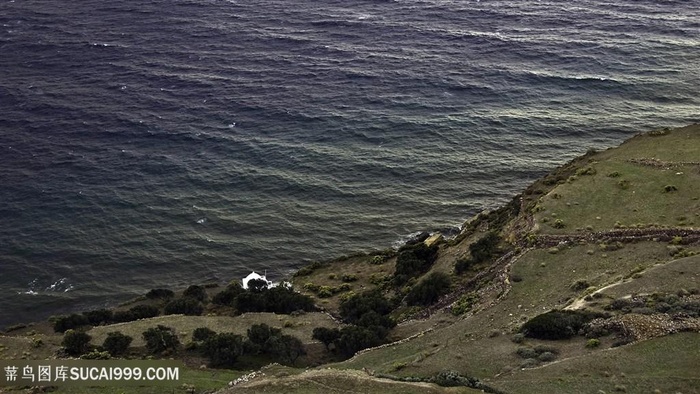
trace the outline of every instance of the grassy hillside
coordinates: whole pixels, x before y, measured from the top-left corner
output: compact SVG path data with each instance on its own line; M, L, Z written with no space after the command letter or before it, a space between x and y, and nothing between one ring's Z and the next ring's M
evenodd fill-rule
M700 171L700 125L671 130L659 130L632 138L618 147L601 152L591 152L564 165L534 183L502 209L480 214L465 224L457 238L446 240L436 235L398 250L376 251L313 264L297 272L291 282L324 311L288 314L238 313L236 302L211 302L219 293L238 292L237 287L208 288L204 301L204 316L169 315L89 328L93 344L99 345L109 332L118 330L135 338L127 357L146 357L140 333L160 323L174 328L184 346L165 356L183 359L188 365L183 382L192 385L175 388L173 392L207 392L245 374L240 383L221 392L309 393L322 392L491 392L495 393L700 392L697 368L700 361ZM217 332L245 335L250 325L264 323L300 339L308 353L286 367L276 364L262 367L272 359L262 354L246 355L230 370L199 369L210 361L189 344L193 330L205 326ZM367 327L393 319L398 325L385 325L385 345L363 350L347 360L338 349L339 340L326 346L313 337L313 328L348 329L347 301L369 290L376 290L392 309L386 316L371 315ZM48 322L17 329L0 336L0 357L44 359L60 354L62 335L54 333ZM439 296L411 301L418 291L428 291L427 279L436 273L447 279ZM143 304L163 309L166 302L142 299L120 310ZM123 392L154 393L151 386ZM411 269L398 275L397 267L407 263ZM114 393L107 388L84 392Z

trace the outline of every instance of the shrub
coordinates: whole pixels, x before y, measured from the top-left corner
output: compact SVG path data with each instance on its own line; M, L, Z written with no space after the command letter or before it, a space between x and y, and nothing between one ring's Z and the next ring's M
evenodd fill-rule
M174 292L170 290L166 289L153 289L148 292L147 292L145 296L149 299L169 299L174 297Z
M167 315L173 314L196 315L201 315L204 309L200 302L195 299L187 297L175 299L166 304L164 308L164 314Z
M269 338L268 353L276 357L283 364L288 364L293 365L299 356L306 354L306 352L302 342L298 338L288 335L276 335Z
M461 386L472 387L476 387L478 383L477 379L461 376L457 371L441 371L435 376L430 380L434 383L440 386L445 387L457 387Z
M416 244L404 246L400 250L397 258L394 276L397 284L403 284L411 278L419 275L427 271L432 265L437 258L438 248L436 245L428 246L421 242Z
M374 255L369 261L370 264L375 265L380 265L387 261L388 260L388 256L384 255Z
M559 229L565 228L566 226L563 220L561 219L556 219L552 225L552 227Z
M109 332L107 336L102 345L103 348L107 351L113 356L121 355L125 353L131 343L133 339L132 337L125 335L118 331L116 332Z
M201 342L206 340L216 335L216 332L206 327L199 327L194 330L192 334L192 340L196 342Z
M87 317L81 314L74 314L76 313L70 315L57 317L54 321L53 326L54 331L62 333L70 329L74 329L85 326L89 325L90 323Z
M521 329L525 336L541 339L549 339L553 340L570 338L578 333L584 326L587 323L594 318L600 316L599 314L576 311L561 310L554 310L549 312L536 316L524 324Z
M113 315L113 311L106 309L98 309L100 310L95 310L82 313L87 319L90 325L97 326L103 324L107 324L111 322Z
M477 264L486 261L493 257L498 250L498 245L501 239L496 232L489 232L482 238L473 244L469 247L473 262Z
M136 318L133 312L129 310L125 311L118 311L114 312L112 320L115 323L128 322L136 320Z
M473 292L468 292L470 293L465 294L452 306L451 311L453 315L458 316L471 310L474 304L478 301L479 297L477 293Z
M252 325L247 331L247 336L251 343L255 344L260 346L263 351L267 351L267 343L271 337L281 335L281 329L271 327L264 323Z
M328 298L333 296L334 294L334 289L329 286L320 286L317 291L316 293L319 298Z
M159 315L159 308L155 306L151 305L136 305L128 310L133 314L134 320L154 317Z
M578 176L581 176L594 175L598 172L592 167L587 167L585 168L581 168L577 170L575 174Z
M388 315L393 309L391 303L378 291L374 290L354 295L341 302L339 310L341 316L346 323L355 324L362 318L362 316L370 312L374 312L379 315L382 316Z
M312 338L321 341L325 346L328 351L329 349L329 345L340 337L340 330L333 328L334 329L323 327L317 327L313 329L313 333Z
M202 354L210 359L211 366L216 367L229 367L234 365L238 358L238 357L242 355L244 349L242 336L230 333L222 333L209 337L202 345Z
M217 305L233 306L235 302L236 297L240 294L245 292L246 290L243 289L240 284L236 283L228 286L225 290L214 295L211 302Z
M674 185L666 185L665 187L664 185L663 191L666 193L677 191L679 189Z
M107 360L111 358L110 352L106 351L99 351L95 349L93 349L87 353L80 355L80 359L93 360Z
M345 274L347 275L343 275L341 279L344 282L353 282L358 280L357 276L355 275L349 274Z
M167 351L174 351L180 343L172 328L161 325L156 326L158 327L147 329L142 335L143 338L146 343L147 350L152 354L158 354Z
M381 331L375 330L370 328L357 326L347 326L340 330L340 337L335 341L336 347L343 355L350 357L360 350L380 345L385 342Z
M279 286L268 289L263 289L257 292L246 291L237 296L235 302L235 306L238 313L253 312L270 312L284 314L288 314L298 310L311 311L315 310L313 299L308 296L295 292L293 289L282 286Z
M462 258L458 260L457 260L455 264L455 274L460 275L465 272L473 265L473 261L471 259L467 258Z
M555 354L559 354L559 351L555 346L544 345L540 344L541 345L536 345L534 348L535 352L539 355L543 353L548 352Z
M190 285L183 293L183 297L192 298L200 302L205 302L208 298L205 288L201 286L197 285Z
M597 338L592 338L587 341L585 345L586 348L596 348L600 346L600 340L596 339Z
M90 350L90 344L91 336L86 333L82 331L77 331L72 329L68 329L65 333L62 341L62 345L65 349L67 354L74 356L78 356L87 352Z
M556 354L551 352L543 352L537 356L537 359L542 362L548 362L552 361L556 359Z
M511 341L517 344L520 344L524 342L525 338L524 334L520 333L516 333L511 339Z
M538 354L537 353L534 349L525 347L522 347L517 349L516 353L519 357L527 359L530 358L537 358Z
M420 305L427 306L434 303L443 295L449 292L451 281L449 275L439 272L433 272L411 289L406 297L406 301L408 305Z

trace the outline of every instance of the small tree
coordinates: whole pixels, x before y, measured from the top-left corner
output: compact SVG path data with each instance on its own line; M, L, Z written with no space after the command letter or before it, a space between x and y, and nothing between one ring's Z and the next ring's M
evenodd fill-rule
M65 332L62 344L69 355L76 356L86 353L90 350L90 344L91 336L86 333L82 331L78 331L70 329Z
M154 328L150 328L142 334L143 338L146 343L146 347L151 354L158 354L166 351L175 350L180 343L172 328L161 325Z
M264 323L252 325L247 331L247 336L249 340L253 343L264 347L266 343L271 337L276 336L281 334L281 330L270 326Z
M234 365L237 360L243 353L243 338L242 336L229 333L221 333L211 337L204 342L201 347L203 355L209 358L212 366L217 367L229 367Z
M285 364L293 365L299 356L307 354L302 342L298 338L288 335L274 335L269 340L269 353L278 357L279 361Z
M109 332L106 338L103 343L102 347L109 352L112 356L116 356L124 354L128 348L131 343L133 339L132 337L125 335L118 331L116 332Z

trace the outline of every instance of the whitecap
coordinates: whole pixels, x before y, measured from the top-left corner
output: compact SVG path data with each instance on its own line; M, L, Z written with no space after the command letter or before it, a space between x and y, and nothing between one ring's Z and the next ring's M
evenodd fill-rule
M206 218L202 218L198 220L197 219L196 223L201 224L205 223L206 222Z

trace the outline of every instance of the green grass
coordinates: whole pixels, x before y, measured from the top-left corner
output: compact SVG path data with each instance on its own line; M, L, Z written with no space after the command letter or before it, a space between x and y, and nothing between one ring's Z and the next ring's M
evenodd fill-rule
M602 291L603 294L612 298L618 298L632 294L671 293L675 293L679 290L683 289L687 290L700 288L700 256L694 256L672 261L665 264L652 267L641 274L641 276L615 286L610 287Z
M625 227L650 226L687 227L700 227L700 174L698 165L675 165L668 167L655 167L630 162L631 159L659 160L672 163L699 161L697 154L700 149L700 126L674 131L667 135L654 137L640 136L632 139L619 147L592 156L588 165L582 165L583 169L590 167L595 170L595 175L577 175L574 179L559 185L540 199L539 210L534 216L540 232L559 234L588 230L599 231L612 229L620 225ZM677 191L663 192L666 185L674 185ZM557 224L560 220L563 226Z
M509 393L517 394L542 393L595 393L601 391L609 393L616 392L616 387L624 386L627 393L653 393L655 389L665 393L698 393L700 386L700 377L697 372L698 361L700 357L700 333L680 333L603 351L593 352L580 357L566 360L539 368L516 371L492 380L487 383Z

